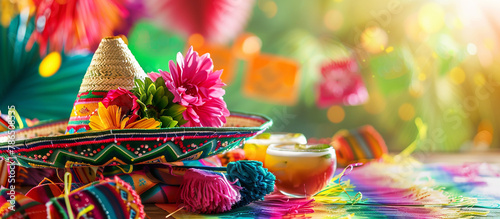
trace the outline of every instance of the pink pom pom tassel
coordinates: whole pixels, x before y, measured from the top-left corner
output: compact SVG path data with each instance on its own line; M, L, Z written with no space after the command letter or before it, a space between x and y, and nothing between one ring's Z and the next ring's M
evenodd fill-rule
M241 197L239 191L242 187L230 183L224 175L213 172L193 168L186 171L180 190L180 199L186 209L192 212L201 213L222 213L231 210L231 206L240 200Z

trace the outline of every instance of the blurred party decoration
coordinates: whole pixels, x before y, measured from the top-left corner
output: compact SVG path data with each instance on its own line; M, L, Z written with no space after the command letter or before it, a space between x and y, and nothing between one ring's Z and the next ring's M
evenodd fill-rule
M283 40L279 40L278 47L279 54L292 58L298 62L301 70L300 75L300 97L304 104L307 108L315 106L318 98L318 81L325 81L321 74L321 69L324 64L333 60L347 60L354 55L352 50L345 45L338 41L332 36L327 35L317 36L303 29L292 29L284 34Z
M358 73L358 67L356 61L351 58L350 59L344 60L332 61L323 65L321 69L322 79L319 83L317 105L322 108L337 104L352 105L360 105L367 101L368 97L368 93L361 76Z
M144 0L125 0L124 3L126 9L124 9L128 12L127 16L125 16L123 21L119 23L117 28L113 30L113 35L129 36L131 30L141 19L149 17L148 12L145 5Z
M299 81L300 83L299 66L295 61L287 58L264 54L262 54L255 57L250 61L244 82L243 89L243 94L249 97L271 102L276 104L289 105L294 105L298 102Z
M334 136L332 140L331 145L335 148L338 155L337 158L339 165L344 166L354 163L362 162L364 163L369 161L373 159L378 159L387 154L388 152L387 147L384 140L376 130L370 125L366 125L356 130L341 130L337 132Z
M35 43L29 51L25 49L34 27L33 19L28 19L28 14L20 14L12 19L11 24L7 27L1 26L0 37L0 51L2 59L0 59L0 96L0 110L6 110L8 106L14 105L21 116L28 116L31 118L37 118L41 120L65 118L62 115L69 113L68 109L74 100L74 95L78 89L78 80L84 73L85 69L90 61L91 56L85 53L74 55L62 53L54 53L42 59L38 52L38 44Z
M128 46L131 51L134 55L141 66L146 72L158 71L160 69L168 67L168 63L165 63L165 60L175 60L177 52L185 50L186 40L180 36L173 33L162 29L157 25L154 24L147 20L141 20L134 25L128 36L129 43Z
M251 33L243 33L237 37L233 45L233 50L236 56L241 59L247 60L251 60L255 55L259 54L262 46L262 42L260 38L257 36Z
M210 57L213 61L213 65L218 67L216 69L223 69L221 76L221 80L226 84L231 82L235 76L236 72L235 66L236 62L235 54L234 56L233 51L230 47L223 45L216 44L209 42L205 41L203 37L199 34L195 34L190 36L188 40L188 44L193 46L194 50L195 50L201 55L208 53L210 53Z
M381 54L371 57L369 62L370 68L373 73L376 82L378 83L378 87L382 92L385 96L386 95L408 89L411 79L411 74L415 71L414 66L413 57L411 53L409 48L402 47L404 48L399 48L392 52L387 54Z
M98 107L98 102L102 101L106 96L108 91L121 87L126 90L131 90L134 86L134 78L143 79L147 76L139 65L123 40L119 37L107 37L102 40L94 55L81 84L80 89L71 112L67 130L67 133L75 133L84 132L90 129L89 124L91 115L95 112Z
M95 50L100 40L104 37L113 35L114 31L120 28L130 13L127 9L125 0L89 0L91 1L79 0L56 1L50 0L34 0L37 11L35 15L36 28L32 35L28 44L29 49L36 41L40 47L40 54L43 55L48 51L60 51L69 52L75 50Z
M146 2L149 12L155 15L154 19L160 24L187 37L193 34L200 34L209 42L222 44L226 43L234 38L242 31L248 20L253 7L254 0L246 1L234 1L230 0L214 1L195 0L191 1L161 0L148 0Z

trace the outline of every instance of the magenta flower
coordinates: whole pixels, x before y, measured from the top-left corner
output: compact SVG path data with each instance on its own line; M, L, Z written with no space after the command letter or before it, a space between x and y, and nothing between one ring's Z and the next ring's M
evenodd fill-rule
M317 105L322 108L323 108L338 104L351 105L357 105L362 104L368 100L368 93L361 76L358 72L358 66L353 58L340 61L336 60L332 61L322 66L321 71L323 77L319 85L319 93L317 101Z
M160 74L156 73L150 73L149 76L154 82L160 76L165 80L166 86L174 96L173 103L177 103L188 108L183 113L183 117L189 122L182 126L193 127L221 127L226 121L225 117L229 116L229 112L223 98L225 91L222 87L225 85L220 78L223 70L213 71L213 63L208 53L201 56L190 47L185 58L179 52L177 56L177 65L172 61L169 62L170 73L165 71L159 70Z
M106 108L111 105L115 105L121 108L122 112L122 114L126 115L137 114L137 113L140 108L139 104L136 101L138 98L131 92L127 90L120 87L118 89L114 90L110 90L107 95L102 101L103 104Z

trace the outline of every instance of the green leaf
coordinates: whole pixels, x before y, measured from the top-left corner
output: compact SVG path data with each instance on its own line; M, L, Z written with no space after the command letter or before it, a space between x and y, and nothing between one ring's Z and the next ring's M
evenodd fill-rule
M166 110L166 113L170 116L175 117L182 114L186 109L187 108L183 106L178 104L174 104L174 105Z
M162 123L162 127L172 127L176 127L174 126L178 123L175 121L175 124L172 126L172 124L174 121L172 118L173 117L167 116L162 116L161 115L160 120Z
M162 87L158 87L155 94L154 95L153 102L155 106L158 105L158 104L164 95L164 88Z
M173 120L170 124L169 127L170 128L176 127L178 125L178 121Z
M183 118L182 113L180 116L176 117L176 119L178 122L178 126L181 126L187 123L188 121L184 119L184 116Z
M156 89L155 84L150 84L148 88L147 93L149 95L154 95L156 93Z
M140 100L136 100L136 101L140 106L143 111L146 111L147 110L147 106L141 101Z
M142 86L146 89L149 88L150 85L153 84L152 80L148 77L146 77L144 81L144 86Z
M159 110L160 109L164 109L169 103L168 99L169 100L166 96L163 96L159 102L157 106Z
M146 94L144 93L142 93L139 98L139 100L141 100L144 104L146 101Z
M144 83L143 81L139 79L135 79L134 81L135 85L136 88L142 88L144 87ZM140 90L142 89L138 89Z
M161 77L160 77L156 79L155 83L156 87L165 87L165 82L163 78Z
M166 95L164 96L168 97L168 99L173 101L174 97L174 96L171 92L167 90Z
M134 82L134 89L133 87L132 92L135 96L139 97L141 95L142 91L142 86L143 84L141 80L137 79L135 79Z
M154 105L152 104L153 96L152 94L151 94L149 94L147 100L145 102L146 105Z

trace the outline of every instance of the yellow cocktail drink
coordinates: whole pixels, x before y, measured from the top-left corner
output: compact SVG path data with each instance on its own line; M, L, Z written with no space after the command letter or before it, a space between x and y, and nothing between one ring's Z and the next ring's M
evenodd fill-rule
M247 141L244 146L245 156L246 159L260 161L264 163L267 149L269 145L274 144L306 144L307 140L303 134L297 133L264 133L259 135L254 138Z

